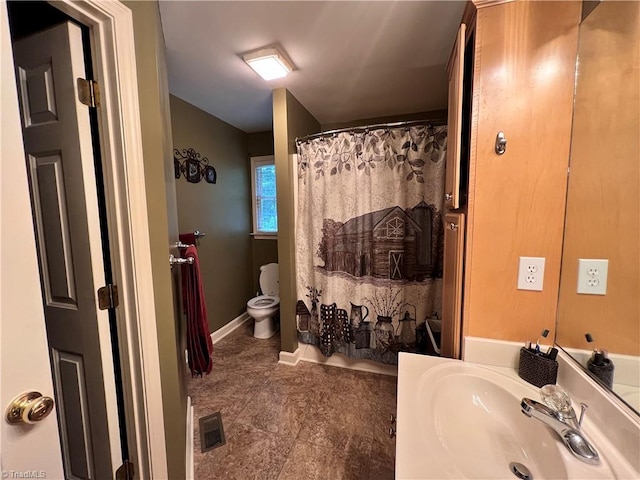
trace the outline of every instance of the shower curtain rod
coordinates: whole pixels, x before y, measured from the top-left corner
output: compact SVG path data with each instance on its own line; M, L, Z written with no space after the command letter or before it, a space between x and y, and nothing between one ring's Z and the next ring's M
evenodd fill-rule
M407 121L397 122L376 124L364 126L349 127L338 129L330 130L296 138L295 143L307 141L314 138L333 135L344 132L353 131L365 131L373 129L403 127L424 124L429 124L436 126L446 125L447 121L444 119L427 119L423 120Z

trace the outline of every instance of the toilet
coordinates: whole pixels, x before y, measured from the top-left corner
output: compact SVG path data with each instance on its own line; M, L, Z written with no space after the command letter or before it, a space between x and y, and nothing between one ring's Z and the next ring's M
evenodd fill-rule
M247 313L255 320L254 335L255 338L266 339L272 337L277 331L274 318L279 308L279 275L277 263L271 263L260 267L260 272L259 283L262 294L253 298L247 302Z

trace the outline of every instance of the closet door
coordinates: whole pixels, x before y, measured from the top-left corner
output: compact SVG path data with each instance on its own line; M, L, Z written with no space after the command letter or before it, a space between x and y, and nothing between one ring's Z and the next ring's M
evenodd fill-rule
M449 79L448 94L448 133L446 167L445 188L445 205L452 210L460 207L460 164L463 96L464 57L466 26L463 22L458 31L453 51L448 66Z
M462 324L462 295L465 227L465 215L461 213L450 213L445 215L444 254L443 287L442 312L442 335L441 356L451 358L460 358L460 352Z

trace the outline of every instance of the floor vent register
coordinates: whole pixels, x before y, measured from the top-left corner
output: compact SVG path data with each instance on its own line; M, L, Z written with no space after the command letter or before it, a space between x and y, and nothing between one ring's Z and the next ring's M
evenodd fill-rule
M199 428L201 444L201 451L206 452L226 444L222 420L220 411L215 413L204 417L199 418Z

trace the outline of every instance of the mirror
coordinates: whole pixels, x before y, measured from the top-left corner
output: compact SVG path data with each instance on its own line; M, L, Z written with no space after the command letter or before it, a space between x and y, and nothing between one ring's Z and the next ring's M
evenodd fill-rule
M613 365L613 392L640 413L640 142L640 2L606 1L593 6L593 2L584 2L579 40L566 217L558 311L556 342L586 368L595 348L608 350L608 356ZM611 366L598 358L596 367L590 367L606 384ZM609 262L582 262L578 259L601 259ZM591 333L593 343L587 343L585 333Z

